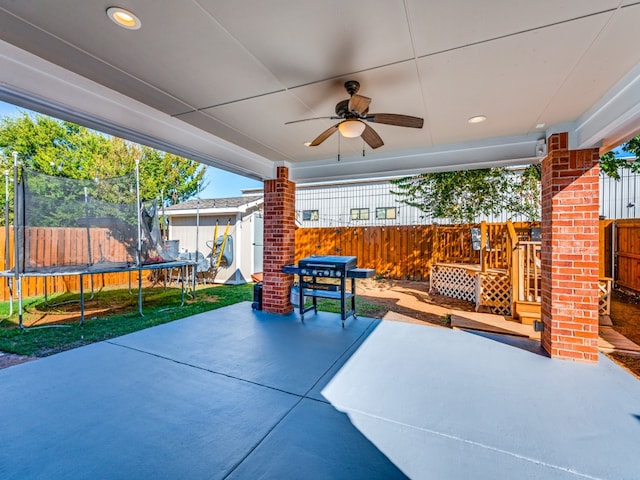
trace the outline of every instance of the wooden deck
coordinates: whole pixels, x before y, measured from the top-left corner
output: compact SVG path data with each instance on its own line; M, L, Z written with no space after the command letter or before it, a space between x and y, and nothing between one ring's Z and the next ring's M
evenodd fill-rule
M610 326L603 326L601 325L599 329L599 350L608 353L616 351L621 352L629 352L640 353L640 346L636 344L620 333L616 331Z
M451 315L451 327L461 329L483 331L491 333L504 334L519 336L536 340L540 340L540 332L535 332L532 325L526 325L519 322L508 317L486 313L470 312L457 312Z

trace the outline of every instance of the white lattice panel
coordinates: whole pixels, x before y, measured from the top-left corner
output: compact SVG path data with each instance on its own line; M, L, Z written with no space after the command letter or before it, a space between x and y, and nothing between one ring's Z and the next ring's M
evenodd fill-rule
M599 315L610 315L610 304L612 281L609 279L600 279L598 285L598 291L599 297L598 301L599 311Z
M468 301L476 303L476 290L475 275L462 268L450 266L438 265L433 265L431 269L430 282L430 290L449 297Z
M484 306L490 306L492 313L500 315L511 315L511 283L509 275L490 273L483 273L479 275L479 300L478 304Z

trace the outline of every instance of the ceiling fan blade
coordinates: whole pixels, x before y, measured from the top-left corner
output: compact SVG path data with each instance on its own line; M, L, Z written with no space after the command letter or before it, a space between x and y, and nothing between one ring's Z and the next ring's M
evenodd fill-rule
M375 131L374 129L369 126L365 124L365 128L361 135L362 139L373 149L375 149L385 144L380 137Z
M320 134L320 135L309 144L309 146L318 146L334 133L338 130L338 125L343 122L339 122L339 123L334 125Z
M422 128L424 122L423 118L404 115L381 113L368 114L365 119L371 122L398 126L416 128Z
M348 104L348 108L349 112L356 112L360 114L364 114L368 109L369 105L371 101L371 98L355 94L351 96Z
M308 121L322 119L339 119L342 117L330 116L324 116L322 117L317 117L302 119L293 121L285 122L285 125L296 123L298 123Z

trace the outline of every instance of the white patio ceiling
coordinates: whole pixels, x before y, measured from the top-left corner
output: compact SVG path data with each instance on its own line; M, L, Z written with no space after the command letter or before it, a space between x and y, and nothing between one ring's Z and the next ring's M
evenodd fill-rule
M142 20L142 28L133 32L118 27L105 15L110 2L78 0L0 0L0 99L83 124L258 179L272 178L276 165L288 165L291 179L299 182L403 174L439 170L537 162L536 142L552 132L569 131L572 149L601 146L604 151L639 132L640 123L640 2L613 0L447 0L300 0L260 1L187 0L125 0L117 4L134 12ZM361 94L373 98L369 111L424 116L425 124L421 130L372 124L386 144L363 157L361 139L340 139L341 161L337 162L338 133L316 148L302 145L336 122L328 119L285 125L286 121L334 114L335 103L348 97L342 83L353 78L361 83ZM488 121L471 126L466 119L481 113Z

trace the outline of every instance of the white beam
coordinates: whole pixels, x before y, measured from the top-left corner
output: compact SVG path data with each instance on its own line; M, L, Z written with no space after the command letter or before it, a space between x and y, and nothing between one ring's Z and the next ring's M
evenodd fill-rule
M260 180L272 178L274 170L271 161L112 90L5 42L0 40L0 70L2 77L0 84L0 99L28 109L69 121L109 134L165 151L234 173Z

